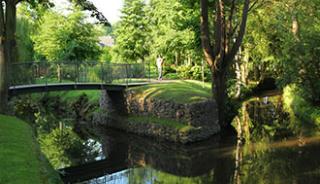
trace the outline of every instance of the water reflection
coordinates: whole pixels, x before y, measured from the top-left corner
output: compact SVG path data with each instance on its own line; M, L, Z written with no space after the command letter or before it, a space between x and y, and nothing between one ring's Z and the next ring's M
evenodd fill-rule
M233 183L237 184L246 183L270 184L277 183L320 183L320 137L305 134L304 126L300 126L301 122L292 121L287 114L283 112L281 96L252 99L243 104L238 115L233 123L239 135L233 137L217 136L205 141L190 145L181 145L159 141L107 129L103 127L85 126L78 126L75 130L79 139L71 139L76 142L80 140L81 149L77 149L77 153L72 155L72 162L63 165L72 166L61 170L65 183L136 183L147 184L166 183L170 184L183 183L205 184L209 183L224 184Z

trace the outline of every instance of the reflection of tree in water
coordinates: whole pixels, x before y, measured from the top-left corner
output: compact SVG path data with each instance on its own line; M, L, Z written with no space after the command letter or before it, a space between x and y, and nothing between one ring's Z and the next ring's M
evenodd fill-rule
M77 98L68 101L64 100L59 96L51 96L47 94L41 94L36 100L30 95L15 98L11 101L14 105L15 114L23 119L27 119L35 128L37 137L40 143L41 149L55 168L66 167L72 165L78 165L82 163L95 160L96 157L101 155L100 147L98 142L86 137L81 137L73 131L76 122L83 122L89 119L92 112L96 109L96 105L89 103L88 95L81 95Z
M320 145L300 144L305 141L301 137L302 127L294 125L302 122L290 121L286 113L282 112L282 104L280 96L272 99L256 100L245 102L240 110L239 116L235 118L234 123L238 133L238 139L236 147L234 151L235 167L233 183L303 183L317 183L320 178L320 160L317 158L320 153ZM295 136L299 138L290 141L287 140L291 136Z
M100 148L99 143L90 139L86 140L81 139L76 133L74 133L71 127L64 127L63 129L59 128L53 129L50 133L46 134L40 134L38 138L41 146L42 152L44 152L47 157L51 163L55 168L61 168L70 166L84 164L82 163L87 162L94 161L100 154Z
M235 118L233 123L238 131L240 138L247 141L266 140L276 140L281 139L285 137L293 136L296 131L291 128L290 124L295 123L290 121L288 114L283 111L282 102L281 96L277 96L273 97L268 97L253 99L243 103L242 107L239 111L239 115Z

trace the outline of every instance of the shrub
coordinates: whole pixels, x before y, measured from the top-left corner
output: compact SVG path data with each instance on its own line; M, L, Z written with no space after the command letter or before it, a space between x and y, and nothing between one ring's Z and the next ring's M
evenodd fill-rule
M202 80L202 67L198 65L194 65L196 66L181 66L177 67L178 78L179 77L181 79L201 80ZM209 69L207 68L205 68L204 73L204 80L206 81L210 81L211 77L211 73Z
M312 127L315 127L320 128L320 108L312 105L311 100L312 102L311 95L307 90L306 90L296 85L289 85L284 88L283 98L284 104L284 109L289 113L291 118L300 120L303 122L299 125L295 124L291 126L306 127L303 125L308 125Z

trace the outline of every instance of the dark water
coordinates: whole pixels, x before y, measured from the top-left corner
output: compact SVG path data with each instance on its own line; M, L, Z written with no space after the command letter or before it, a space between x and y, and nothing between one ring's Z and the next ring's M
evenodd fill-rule
M184 184L213 183L221 184L228 183L281 184L285 183L296 184L320 183L320 138L302 126L300 121L290 119L288 115L282 111L281 96L248 100L240 109L239 116L234 119L233 126L237 129L238 135L218 135L209 140L189 145L179 145L137 136L99 127L84 125L78 125L73 128L79 137L73 139L76 143L69 142L74 148L68 151L64 150L62 155L54 152L60 149L54 148L52 154L48 156L57 168L67 168L59 170L63 176L65 183L121 183L153 184L164 183L173 184L180 183ZM60 156L58 159L53 156Z

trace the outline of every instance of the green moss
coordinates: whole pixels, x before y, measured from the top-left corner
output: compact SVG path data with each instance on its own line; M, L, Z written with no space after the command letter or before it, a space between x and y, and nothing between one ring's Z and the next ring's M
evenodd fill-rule
M131 116L127 119L130 121L136 123L150 123L157 124L169 127L176 129L180 131L188 129L193 128L192 126L186 125L170 119L159 118L150 116Z
M45 163L38 146L36 142L31 129L28 124L16 118L2 115L0 115L0 164L0 183L13 184L17 184L24 183L28 184L39 183L61 183L59 178L49 166Z
M211 91L211 83L204 83L197 81L187 80L189 81L177 81L165 82L157 84L153 84L139 87L129 88L137 93L137 98L150 99L150 98L171 101L182 104L193 103L202 101L210 99L212 94Z
M185 126L182 128L178 130L183 133L189 132L195 129L195 127L191 126Z

